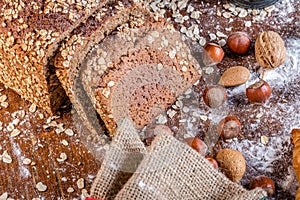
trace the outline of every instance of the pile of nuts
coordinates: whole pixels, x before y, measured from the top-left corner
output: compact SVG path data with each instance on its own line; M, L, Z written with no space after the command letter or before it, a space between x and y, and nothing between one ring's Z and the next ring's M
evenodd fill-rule
M224 173L228 178L234 182L239 182L245 173L246 169L246 162L242 153L236 150L226 148L217 152L216 156L210 155L206 143L196 136L185 138L184 142L201 155L205 157L212 167ZM227 69L221 76L217 84L205 86L202 95L204 103L211 109L217 109L226 103L228 96L226 91L226 87L233 87L245 84L249 81L250 75L250 70L243 66L234 66ZM265 69L277 67L282 64L285 58L285 48L283 43L282 45L280 36L276 33L268 31L260 34L255 44L255 55L258 63ZM217 131L220 136L226 143L240 136L242 131L242 125L237 116L233 116L229 115L218 122ZM261 79L246 88L245 93L249 103L255 103L264 104L271 96L272 88L265 80ZM243 56L249 52L251 45L251 39L246 33L238 32L230 35L227 40L227 46L230 51L236 55ZM208 43L204 48L203 59L204 65L211 66L218 64L223 60L225 53L220 45L213 43ZM274 194L275 188L274 182L269 177L263 176L258 176L252 180L249 186L249 190L259 187L263 189L270 195ZM167 129L167 126L149 126L146 131L146 137L145 142L149 146L158 133L159 128ZM279 40L279 44L272 44ZM168 132L172 135L172 131L168 129ZM263 65L268 62L270 65Z
M203 101L210 109L215 109L223 105L228 99L225 87L233 87L247 83L250 76L250 71L246 68L242 66L234 66L227 69L221 76L217 85L207 85L204 89L203 94ZM283 41L277 33L270 31L266 31L259 35L255 43L255 57L260 66L265 70L277 67L284 62L286 52ZM215 166L219 166L219 169L232 181L237 182L241 180L246 170L246 162L243 155L238 151L231 149L221 149L217 154L215 158L207 155L207 159ZM255 103L264 104L271 96L272 88L265 80L261 79L246 88L245 93L249 103ZM241 133L242 129L242 125L236 116L228 116L219 121L217 129L220 136L225 142L238 137ZM246 54L249 52L251 45L251 38L246 33L238 32L230 35L227 40L227 46L231 53L241 56ZM222 47L214 43L209 43L204 47L203 60L204 64L208 66L215 65L222 61L225 55ZM263 188L269 195L273 194L275 190L274 182L269 178L265 176L260 176L255 178L254 178L250 184L249 189L253 189L257 187ZM205 143L198 138L188 138L194 142L187 142L191 147L203 155L205 155L206 146Z

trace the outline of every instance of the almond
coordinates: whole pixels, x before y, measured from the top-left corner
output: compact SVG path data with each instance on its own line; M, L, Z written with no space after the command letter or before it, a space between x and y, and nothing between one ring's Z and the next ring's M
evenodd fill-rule
M246 68L242 66L235 66L226 70L222 75L220 79L218 84L222 85L226 87L231 86L235 86L243 84L247 82L250 76L250 71Z

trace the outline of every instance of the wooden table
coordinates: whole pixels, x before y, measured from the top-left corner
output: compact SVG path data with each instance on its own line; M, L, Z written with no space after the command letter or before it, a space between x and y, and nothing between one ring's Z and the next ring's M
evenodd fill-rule
M101 164L87 148L82 142L73 123L73 116L70 108L63 109L59 118L51 120L47 114L41 109L35 109L30 103L23 100L13 91L5 88L1 84L0 101L1 105L0 114L0 139L0 155L3 155L0 161L0 195L15 199L80 199L85 197L89 191L93 180ZM274 17L269 17L267 21L263 21L252 23L253 29L249 27L242 27L252 35L258 35L256 31L266 29L275 30L281 32L284 38L293 37L299 37L299 16L300 2L291 0L294 4L295 9L289 14L297 16L293 20L283 21L279 21ZM199 4L199 10L206 15L206 19L210 18L215 19L208 23L197 22L202 35L209 41L210 39L209 33L216 33L218 25L226 23L227 19L222 16L224 12L221 2L213 3L209 3L210 1L206 0ZM251 15L243 19L238 18L229 26L233 26L232 31L240 30L245 21L251 21ZM219 30L228 34L222 25ZM280 29L275 23L281 23ZM220 17L217 11L222 11ZM178 23L175 27L179 28ZM83 179L84 184L80 183ZM74 130L74 134L70 130Z

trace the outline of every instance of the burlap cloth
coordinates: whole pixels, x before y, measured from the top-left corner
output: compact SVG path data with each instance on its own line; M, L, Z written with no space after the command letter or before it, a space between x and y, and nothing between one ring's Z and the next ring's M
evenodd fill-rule
M257 189L249 191L245 189L240 185L229 180L221 173L214 169L206 159L187 145L177 140L162 128L161 132L152 143L149 149L146 149L140 138L138 133L133 127L132 121L128 119L123 119L112 142L110 149L106 154L102 165L93 184L91 191L91 197L99 199L158 199L160 200L183 199L232 200L240 200L242 199L257 200L261 199L267 195L263 190Z

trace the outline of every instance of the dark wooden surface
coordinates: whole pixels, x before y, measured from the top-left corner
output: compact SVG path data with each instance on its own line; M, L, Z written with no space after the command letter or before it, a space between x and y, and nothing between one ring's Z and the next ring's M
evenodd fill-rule
M9 98L4 101L9 103L8 108L0 108L0 122L2 122L0 133L0 156L6 151L13 158L11 163L4 162L4 159L0 159L0 196L7 193L9 198L16 199L31 199L35 198L46 199L80 199L85 197L82 193L89 192L93 180L101 164L81 141L81 137L76 132L71 111L63 112L59 118L54 120L59 124L63 123L63 129L71 128L76 133L71 137L64 132L60 133L56 133L57 126L46 127L48 116L41 108L34 112L29 111L30 103L23 100L14 92L1 86L1 96L5 95ZM299 37L299 13L300 3L296 1L290 1L295 3L294 10L290 13L286 15L288 19L292 15L297 16L283 24L283 18L269 17L264 21L253 23L251 27L245 27L241 25L246 21L251 21L252 16L248 15L245 19L236 18L230 25L233 31L245 30L254 36L264 29L275 30L282 33L284 38L295 37ZM199 22L197 22L202 35L209 41L209 33L215 33L219 30L229 35L224 26L217 26L226 23L227 19L216 14L218 10L224 12L221 3L208 3L209 1L202 1L205 3L200 4L199 9L206 17L207 21L201 22L201 16ZM25 110L25 116L17 117L20 121L15 127L20 130L19 136L12 137L8 127L14 120L12 116L13 112ZM40 182L47 186L46 191L39 191L35 185ZM84 188L78 188L77 181L82 178L84 179ZM68 157L63 161L58 161L62 152ZM31 159L31 163L25 165L23 162L25 158ZM45 115L43 119L39 118L41 114ZM63 145L64 139L69 144ZM281 23L280 27L275 24ZM224 59L232 59L228 57ZM71 188L74 189L73 193Z
M65 132L59 133L55 132L56 128L52 126L48 128L42 127L47 123L48 115L40 109L34 112L29 112L30 103L23 100L15 93L8 89L0 88L5 89L0 93L8 97L9 106L0 110L1 121L3 124L3 129L0 133L0 155L5 151L12 157L12 163L0 162L0 196L7 192L8 196L14 199L31 199L35 198L46 199L81 199L82 195L85 191L89 191L92 181L101 165L82 143L80 137L76 132L73 123L71 112L64 113L61 117L54 120L59 124L62 122L64 129L73 128L75 133L74 136L68 136ZM20 121L19 125L14 127L18 128L21 132L18 136L12 137L7 129L8 124L13 121L11 114L22 109L26 112L25 117L17 117ZM35 187L38 182L40 182L47 186L47 190L42 192ZM79 189L76 182L83 177L84 180L84 187ZM61 153L65 153L68 158L64 161L58 162ZM24 164L23 161L26 157L31 160L31 164ZM73 188L75 192L68 192L69 187ZM40 114L44 114L44 119L40 119ZM63 145L63 140L67 141L67 145Z

